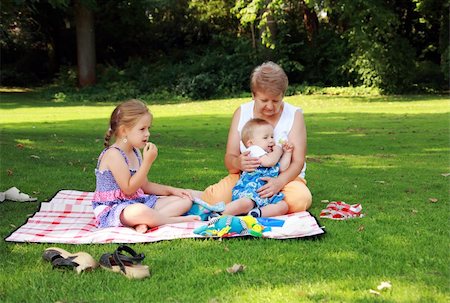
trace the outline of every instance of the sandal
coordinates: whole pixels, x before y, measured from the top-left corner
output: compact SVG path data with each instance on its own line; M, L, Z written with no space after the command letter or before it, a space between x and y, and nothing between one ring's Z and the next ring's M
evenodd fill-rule
M341 201L336 201L338 202L332 201L334 202L329 203L326 208L321 211L320 216L322 218L327 218L335 220L343 220L360 217L358 218L364 217L364 214L361 213L362 209L361 204L357 204L351 205Z
M52 264L53 268L59 268L74 269L77 273L81 273L83 271L87 271L96 268L98 264L93 257L89 254L85 252L78 252L73 254L63 249L55 247L50 247L45 250L42 256L44 260L48 261Z
M32 202L37 201L37 198L32 197L27 194L20 192L20 190L19 189L15 187L11 187L0 195L0 202L6 200L14 201L19 202Z
M150 276L150 271L148 265L142 265L141 262L145 257L143 253L138 254L131 248L125 245L120 245L114 253L106 253L102 255L99 262L101 267L113 272L119 272L126 276L127 278L132 279L142 279ZM130 256L122 254L122 252L127 252Z

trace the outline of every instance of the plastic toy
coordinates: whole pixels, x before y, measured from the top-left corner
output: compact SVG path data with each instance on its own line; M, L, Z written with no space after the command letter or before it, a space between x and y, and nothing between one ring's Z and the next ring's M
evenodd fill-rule
M265 227L258 223L256 219L250 216L230 216L227 215L211 219L208 224L197 228L194 231L195 234L212 237L230 237L238 235L250 235L261 238Z
M196 198L193 200L193 204L191 208L186 214L187 215L199 215L202 221L207 221L210 216L211 213L216 212L222 212L225 208L225 204L224 202L220 202L216 204L212 205L211 205L200 199Z

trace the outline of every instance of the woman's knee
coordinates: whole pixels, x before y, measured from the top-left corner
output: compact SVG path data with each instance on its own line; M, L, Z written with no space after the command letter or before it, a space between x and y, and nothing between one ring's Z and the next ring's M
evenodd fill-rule
M288 206L288 212L290 213L304 211L310 207L312 203L312 195L310 191L307 186L303 183L299 181L294 181L292 182L299 182L295 184L291 184L291 186L286 186L283 192L285 195L285 200Z
M239 174L231 174L220 180L218 183L209 186L205 189L201 197L201 199L211 204L215 204L222 201L226 203L231 202L232 198L232 190L235 185L239 179Z

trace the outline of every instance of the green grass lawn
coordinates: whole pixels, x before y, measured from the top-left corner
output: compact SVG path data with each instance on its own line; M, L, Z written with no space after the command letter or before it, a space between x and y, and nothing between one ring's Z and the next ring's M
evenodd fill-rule
M449 248L449 177L443 176L450 172L449 145L450 108L448 96L353 96L288 96L287 101L303 108L308 132L308 163L307 178L314 200L310 212L317 217L325 205L321 200L341 200L350 203L361 203L366 217L347 221L319 220L328 233L317 240L232 239L225 241L189 239L130 245L147 256L144 263L151 267L153 277L140 281L131 281L120 275L100 269L78 275L74 272L54 270L41 257L43 250L52 244L32 244L0 243L0 302L429 302L446 302L450 301ZM95 190L94 169L113 104L67 103L41 99L35 93L1 93L0 110L0 191L15 186L45 202L61 189ZM234 109L248 99L228 99L174 104L149 104L154 116L151 140L159 147L159 155L149 175L151 180L180 187L202 189L226 175L223 160L229 123ZM39 203L2 202L0 206L0 237L5 238L38 208ZM86 251L98 259L104 252L111 252L118 246L114 244L94 245L57 245L70 251ZM378 296L368 293L383 281L390 281L393 287ZM232 275L225 271L235 263L245 264L245 272Z

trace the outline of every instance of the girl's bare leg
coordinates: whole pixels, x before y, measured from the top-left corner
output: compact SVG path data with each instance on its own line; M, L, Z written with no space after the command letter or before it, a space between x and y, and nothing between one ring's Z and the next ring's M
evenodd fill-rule
M145 225L150 228L162 225L171 223L188 222L199 220L199 216L186 216L170 217L160 212L145 205L140 203L136 203L128 206L122 211L120 218L121 222L126 226L135 227L137 231L141 232L143 229L141 225Z
M226 204L225 209L222 213L222 214L233 215L238 215L247 214L254 206L254 202L250 199L246 198L242 198L231 202L231 203Z
M287 214L288 210L288 204L283 200L275 204L270 204L261 208L261 217L270 217L283 215Z
M192 203L189 199L183 198L176 196L167 196L165 197L160 197L156 202L154 209L163 214L170 217L180 216L184 214L192 207Z

